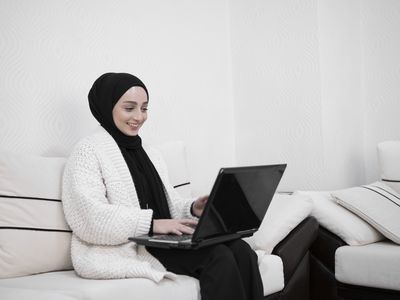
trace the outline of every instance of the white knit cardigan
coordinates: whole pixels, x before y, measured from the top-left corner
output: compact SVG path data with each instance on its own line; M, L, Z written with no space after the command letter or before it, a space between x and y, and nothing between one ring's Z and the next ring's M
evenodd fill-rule
M66 164L63 176L62 195L63 206L66 219L73 232L71 244L71 255L74 268L79 275L86 278L101 279L109 279L139 277L144 277L158 282L165 276L174 276L166 270L159 261L148 253L144 247L128 241L128 237L141 235L149 232L153 211L149 209L140 209L138 198L130 172L117 144L108 132L100 127L94 134L82 139L74 148ZM166 166L161 156L155 149L145 147L146 152L157 170L163 183L172 218L193 218L190 213L190 207L193 199L182 199L169 183Z

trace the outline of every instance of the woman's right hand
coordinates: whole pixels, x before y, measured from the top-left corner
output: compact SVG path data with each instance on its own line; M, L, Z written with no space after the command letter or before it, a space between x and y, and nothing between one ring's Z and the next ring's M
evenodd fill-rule
M197 220L187 219L154 219L153 222L153 234L174 234L178 235L187 234L193 234L194 230L194 228L197 224Z

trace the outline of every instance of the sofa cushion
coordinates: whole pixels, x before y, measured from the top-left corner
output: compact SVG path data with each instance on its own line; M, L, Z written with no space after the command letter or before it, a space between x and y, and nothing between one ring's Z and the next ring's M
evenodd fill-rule
M386 141L378 144L378 157L380 166L381 174L381 179L398 193L400 193L400 141Z
M400 290L400 246L389 241L384 241L362 246L344 246L337 249L335 256L335 276L338 281L343 283L361 286L371 287L395 290Z
M257 232L252 237L245 239L254 249L263 250L267 252L265 253L271 254L275 246L280 242L299 224L309 215L312 209L312 201L307 197L299 195L295 196L282 194L275 194L263 220Z
M111 299L116 300L123 300L127 299L127 295L131 295L131 299L194 300L199 299L199 281L189 276L179 275L173 280L165 278L160 282L156 283L151 280L143 278L136 278L113 280L96 280L86 279L78 277L74 271L62 271L60 272L51 272L23 277L4 279L0 280L0 288L13 288L26 289L60 294L80 299L107 300ZM265 253L258 251L259 263L260 271L264 287L264 295L272 294L283 289L283 267L281 259L277 256L273 255L265 255Z
M135 278L112 280L97 280L81 278L73 271L63 271L59 272L51 272L24 277L13 278L0 280L0 287L10 287L24 289L34 289L38 291L44 291L62 294L69 294L77 299L98 300L107 300L111 299L115 300L136 299L170 299L179 300L177 299L197 300L199 288L198 281L191 277L180 275L174 280L164 279L158 283L145 278Z
M54 199L59 200L61 193L61 179L66 159L59 157L47 157L16 153L11 152L0 148L0 195L7 195L25 197L36 197L48 199Z
M0 278L20 276L49 271L71 269L72 265L70 257L70 245L71 233L65 221L61 201L61 178L65 162L65 158L55 158L18 154L0 150L0 268Z
M281 291L284 287L284 279L283 264L282 260L279 256L267 254L265 251L259 250L255 250L258 256L259 268L263 284L264 294L266 296Z
M72 295L67 295L60 291L54 291L38 290L32 289L14 288L0 287L0 291L1 299L12 300L20 300L24 299L37 300L77 300L82 298L76 297Z
M396 243L400 244L400 195L382 182L376 182L372 184L356 187L334 192L332 195L336 198L339 204L351 211L370 224L385 236Z
M384 236L369 224L350 211L338 204L331 194L331 192L309 191L298 191L294 194L307 195L312 199L314 204L311 215L315 217L321 226L327 229L338 236L349 245L363 245L373 243L384 239Z

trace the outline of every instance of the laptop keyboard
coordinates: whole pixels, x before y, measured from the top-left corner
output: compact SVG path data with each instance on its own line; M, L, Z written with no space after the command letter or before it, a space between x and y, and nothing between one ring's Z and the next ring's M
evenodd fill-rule
M152 240L169 241L180 241L187 240L192 238L192 235L185 234L183 235L155 235L151 237Z

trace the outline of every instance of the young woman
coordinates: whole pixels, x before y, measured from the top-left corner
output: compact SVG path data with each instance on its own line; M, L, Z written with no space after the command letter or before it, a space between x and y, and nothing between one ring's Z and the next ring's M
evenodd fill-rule
M169 182L166 167L159 153L154 149L143 146L138 134L147 117L149 95L146 87L141 80L132 75L124 73L106 73L99 77L94 83L89 93L89 105L93 115L101 125L95 133L81 140L75 147L66 165L63 178L63 191L62 200L67 221L73 232L71 251L74 268L79 275L86 278L103 279L142 277L158 282L165 277L175 277L173 273L189 275L199 279L201 299L248 299L254 300L263 298L263 287L258 267L257 257L247 243L239 240L191 251L150 248L137 245L128 241L128 237L150 233L175 234L191 234L207 201L208 197L200 197L194 201L183 199L176 193Z

